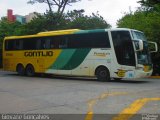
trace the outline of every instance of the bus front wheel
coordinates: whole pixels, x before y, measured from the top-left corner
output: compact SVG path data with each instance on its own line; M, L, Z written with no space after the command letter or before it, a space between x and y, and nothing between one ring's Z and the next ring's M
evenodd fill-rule
M96 71L96 75L98 79L98 80L103 81L110 81L110 74L108 69L104 67L99 67L99 69L98 67Z
M22 64L18 64L16 70L18 74L19 75L23 76L25 74L25 70L23 65Z
M35 71L33 66L30 64L28 66L27 64L26 71L26 75L30 77L35 75Z

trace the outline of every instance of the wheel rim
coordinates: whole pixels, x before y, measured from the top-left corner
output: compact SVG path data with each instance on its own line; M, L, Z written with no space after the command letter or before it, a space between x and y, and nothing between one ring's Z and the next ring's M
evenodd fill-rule
M24 70L23 66L19 65L17 69L17 71L19 75L23 75L24 74Z
M97 75L98 80L103 81L110 81L110 74L107 68L101 67L99 68L98 68L96 72L96 77Z
M104 70L103 70L99 72L99 75L103 78L105 78L107 76L107 72Z
M34 74L34 68L32 66L28 66L26 70L26 74L29 76L33 76Z
M29 75L33 74L33 71L31 67L29 67L28 70L28 74L31 74Z

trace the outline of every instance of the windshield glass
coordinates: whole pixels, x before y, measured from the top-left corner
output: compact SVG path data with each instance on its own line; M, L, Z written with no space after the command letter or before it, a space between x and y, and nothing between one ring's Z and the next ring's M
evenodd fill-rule
M141 64L146 65L151 64L151 59L150 54L148 48L148 44L146 40L146 38L144 34L144 33L136 31L132 31L133 40L139 40L143 40L143 50L141 51L137 51L137 54L138 64ZM135 41L134 42L136 48L136 46L137 42Z
M132 30L132 35L134 40L140 39L144 41L146 41L146 38L143 32L133 31Z
M138 64L141 64L146 65L151 64L151 59L150 54L148 50L148 43L145 41L143 41L143 47L144 47L142 51L137 51L137 54Z

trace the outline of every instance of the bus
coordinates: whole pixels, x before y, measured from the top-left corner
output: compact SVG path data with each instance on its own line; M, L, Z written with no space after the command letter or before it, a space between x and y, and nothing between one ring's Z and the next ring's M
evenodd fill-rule
M0 49L0 70L2 67L2 49Z
M41 32L33 35L15 36L5 37L3 45L3 69L7 71L14 71L21 75L33 76L37 73L44 73L48 74L59 75L87 77L95 77L99 80L104 81L108 81L112 79L116 80L132 78L138 78L147 77L151 75L153 70L152 65L150 54L148 47L148 43L143 32L136 30L125 28L116 28L114 29L101 29L85 30L75 29ZM155 50L151 52L157 52L157 44L153 42L151 43L155 46Z

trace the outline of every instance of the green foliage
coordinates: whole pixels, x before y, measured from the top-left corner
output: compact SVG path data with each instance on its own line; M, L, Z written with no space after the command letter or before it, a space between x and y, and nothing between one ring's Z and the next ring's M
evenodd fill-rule
M5 36L20 35L21 35L21 30L22 24L18 22L8 22L6 18L2 18L0 21L0 50L2 47L2 42Z
M30 0L26 3L32 4L39 3L46 3L47 4L49 8L49 12L53 12L52 9L54 6L54 9L57 8L57 11L56 11L59 15L60 13L60 17L62 15L64 11L66 6L69 5L71 6L71 4L81 1L82 0Z
M160 4L160 0L140 0L139 2L142 6L149 7L154 7L156 5Z
M75 10L67 13L67 18L69 18L68 28L72 28L87 29L93 29L104 28L108 28L112 27L104 20L104 18L97 13L95 15L93 12L91 16L84 15L83 12L84 14L84 10L78 10L80 11Z
M70 29L74 28L83 29L90 29L103 28L107 28L111 27L103 18L102 16L101 16L97 13L90 16L84 15L84 10L75 10L67 13L65 14L64 12L62 15L58 13L49 12L45 12L47 13L42 15L41 14L37 14L37 17L36 17L28 23L24 24L22 24L18 22L8 22L6 18L4 18L1 20L0 21L0 50L2 47L2 42L4 38L4 36L20 35L35 34L39 32L46 31L56 30L65 29Z
M62 15L62 17L60 14L56 13L47 12L47 13L43 15L39 15L30 22L28 23L24 26L25 28L23 32L21 33L32 34L33 34L44 31L58 30L63 29L70 29L74 28L81 29L90 29L103 28L107 28L111 27L103 18L103 17L98 14L93 14L90 16L84 15L84 10L74 10ZM61 17L61 19L58 18Z
M46 31L56 30L60 29L59 30L64 28L65 25L66 27L66 23L64 15L63 17L62 15L60 20L59 17L60 17L58 13L47 12L47 13L43 15L39 15L28 23L24 25L25 29L25 31L23 31L27 34L35 34L39 32Z
M157 42L159 48L160 44L160 12L156 11L158 10L147 11L137 10L135 13L131 14L129 13L124 16L119 20L118 19L117 26L119 27L123 27L135 29L139 30L144 32L148 40L151 41ZM159 52L153 57L155 58L160 56L160 52Z
M154 11L160 12L160 0L139 0L141 1L137 2L141 4L141 8L139 8L143 11L153 12Z
M127 14L118 21L117 26L120 27L124 27L131 28L139 30L144 31L147 36L147 37L149 40L159 42L159 38L156 36L159 35L160 37L160 13L155 12L149 13L144 12L140 11L138 11L133 14Z

